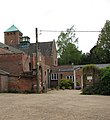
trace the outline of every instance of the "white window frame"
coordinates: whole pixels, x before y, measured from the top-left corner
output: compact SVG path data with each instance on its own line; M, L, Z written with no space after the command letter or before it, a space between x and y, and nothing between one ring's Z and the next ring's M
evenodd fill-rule
M68 75L67 74L66 79L70 79L73 80L74 76L70 75Z
M52 73L51 76L51 80L58 80L58 73Z

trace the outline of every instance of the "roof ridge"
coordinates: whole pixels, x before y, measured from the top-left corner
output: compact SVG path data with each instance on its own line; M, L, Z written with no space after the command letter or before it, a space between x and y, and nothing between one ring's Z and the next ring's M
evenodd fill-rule
M19 29L13 24L12 26L8 28L5 32L10 32L19 31Z

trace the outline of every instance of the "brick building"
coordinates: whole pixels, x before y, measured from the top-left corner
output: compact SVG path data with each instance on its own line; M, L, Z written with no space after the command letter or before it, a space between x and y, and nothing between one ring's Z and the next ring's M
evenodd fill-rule
M73 65L75 66L69 65L64 65L62 66L52 67L51 76L51 87L55 87L58 86L61 79L71 79L73 82L73 88L76 89L76 87L80 85L81 88L83 88L83 78L82 80L83 76L82 69L82 65Z
M8 90L8 83L9 73L0 69L0 92L7 92Z
M23 34L18 28L13 25L11 27L4 32L4 40L5 44L1 43L0 44L0 69L1 69L8 72L9 74L8 85L9 85L8 89L17 89L21 91L29 90L33 87L31 86L37 86L36 71L36 64L38 65L38 78L40 91L42 91L43 88L45 88L45 91L49 88L51 84L50 75L51 67L53 66L57 66L57 54L56 50L55 41L45 42L39 42L38 45L38 52L36 47L37 47L36 43L30 43L30 38L27 36L23 36ZM38 53L38 63L36 63L36 52Z
M4 74L5 77L4 78L2 74L1 80L3 77L3 80L6 78L5 83L8 81L8 85L7 90L14 89L16 89L22 91L31 90L34 85L34 90L36 93L37 79L39 82L39 86L41 92L45 87L45 92L48 88L53 87L55 87L59 85L59 81L64 78L67 79L72 79L74 84L74 89L77 85L78 82L83 89L83 80L82 65L58 66L57 52L56 47L55 41L43 42L38 42L38 52L37 49L37 44L35 43L30 43L30 38L27 36L23 36L23 34L18 28L13 25L11 27L4 32L4 43L6 44L0 43L0 69L6 73L10 73L7 75L8 74ZM38 61L36 64L36 51L38 54ZM38 77L37 75L36 72L38 69ZM3 85L2 87L2 92L3 90ZM38 64L38 68L37 67ZM1 85L1 81L0 83Z
M21 73L29 71L29 69L30 57L22 51L21 51L10 46L6 45L2 43L0 43L0 48L1 46L0 51L1 51L0 54L0 67L1 69L6 71L10 73L10 74L17 75L19 76Z

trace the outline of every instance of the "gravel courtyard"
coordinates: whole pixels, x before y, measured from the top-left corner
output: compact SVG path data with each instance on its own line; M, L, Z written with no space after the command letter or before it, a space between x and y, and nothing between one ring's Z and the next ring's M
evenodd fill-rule
M1 93L0 96L0 120L110 120L110 96L105 96L93 95L95 96L89 95L80 95L80 91L72 90L58 90L60 91L55 90L53 91L49 91L48 93L44 94L11 94Z

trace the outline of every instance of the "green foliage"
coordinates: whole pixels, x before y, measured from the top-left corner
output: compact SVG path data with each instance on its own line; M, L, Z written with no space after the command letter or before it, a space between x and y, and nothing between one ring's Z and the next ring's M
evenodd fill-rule
M70 43L69 42L65 49L62 53L61 57L60 55L60 60L61 60L60 64L72 64L74 61L74 64L76 64L80 63L81 55L81 51L78 50L74 44Z
M92 76L94 78L92 79L96 81L97 80L98 82L99 78L100 70L96 65L92 64L89 64L83 67L83 73L84 85L87 78L87 76Z
M89 61L91 61L90 56L90 54L88 53L83 53L81 56L81 60L80 64L83 65L92 63Z
M68 79L64 79L60 80L60 88L61 88L64 89L62 88L70 89L70 86L72 89L73 84L72 80Z
M90 52L91 53L83 54L81 58L81 63L79 64L98 64L109 63L110 61L110 21L108 20L106 20L106 23L105 23L103 28L102 29L100 34L99 35L96 45L94 45L92 49L91 48Z
M94 86L85 87L83 90L83 94L95 94L106 95L110 95L110 67L106 67L108 68L105 68L101 70L101 75L100 73L101 77L100 75L100 80L97 84L96 82Z
M90 56L89 56L91 64L92 63L109 63L110 59L110 21L108 20L107 20L103 28L102 29L100 34L99 35L97 43L90 51Z
M76 86L80 86L80 83L78 82L76 82Z
M58 36L57 45L58 46L58 53L60 57L60 55L62 55L62 52L64 51L66 46L68 45L68 43L78 42L78 39L77 38L75 38L75 33L74 32L75 30L74 30L74 26L72 26L71 28L66 30L66 32L61 32L60 35ZM75 40L74 39L75 39ZM74 41L73 41L74 40Z
M99 69L96 65L92 64L89 64L83 67L83 72L85 72L85 73L89 71L89 70L96 71L96 72L100 70Z
M59 59L59 63L60 65L71 64L73 63L76 64L80 63L81 56L82 52L78 50L77 46L76 46L78 43L78 38L75 37L74 26L72 26L69 30L68 28L66 32L61 32L59 36L58 35L58 39L56 43L57 43L58 49L58 56L60 57Z

